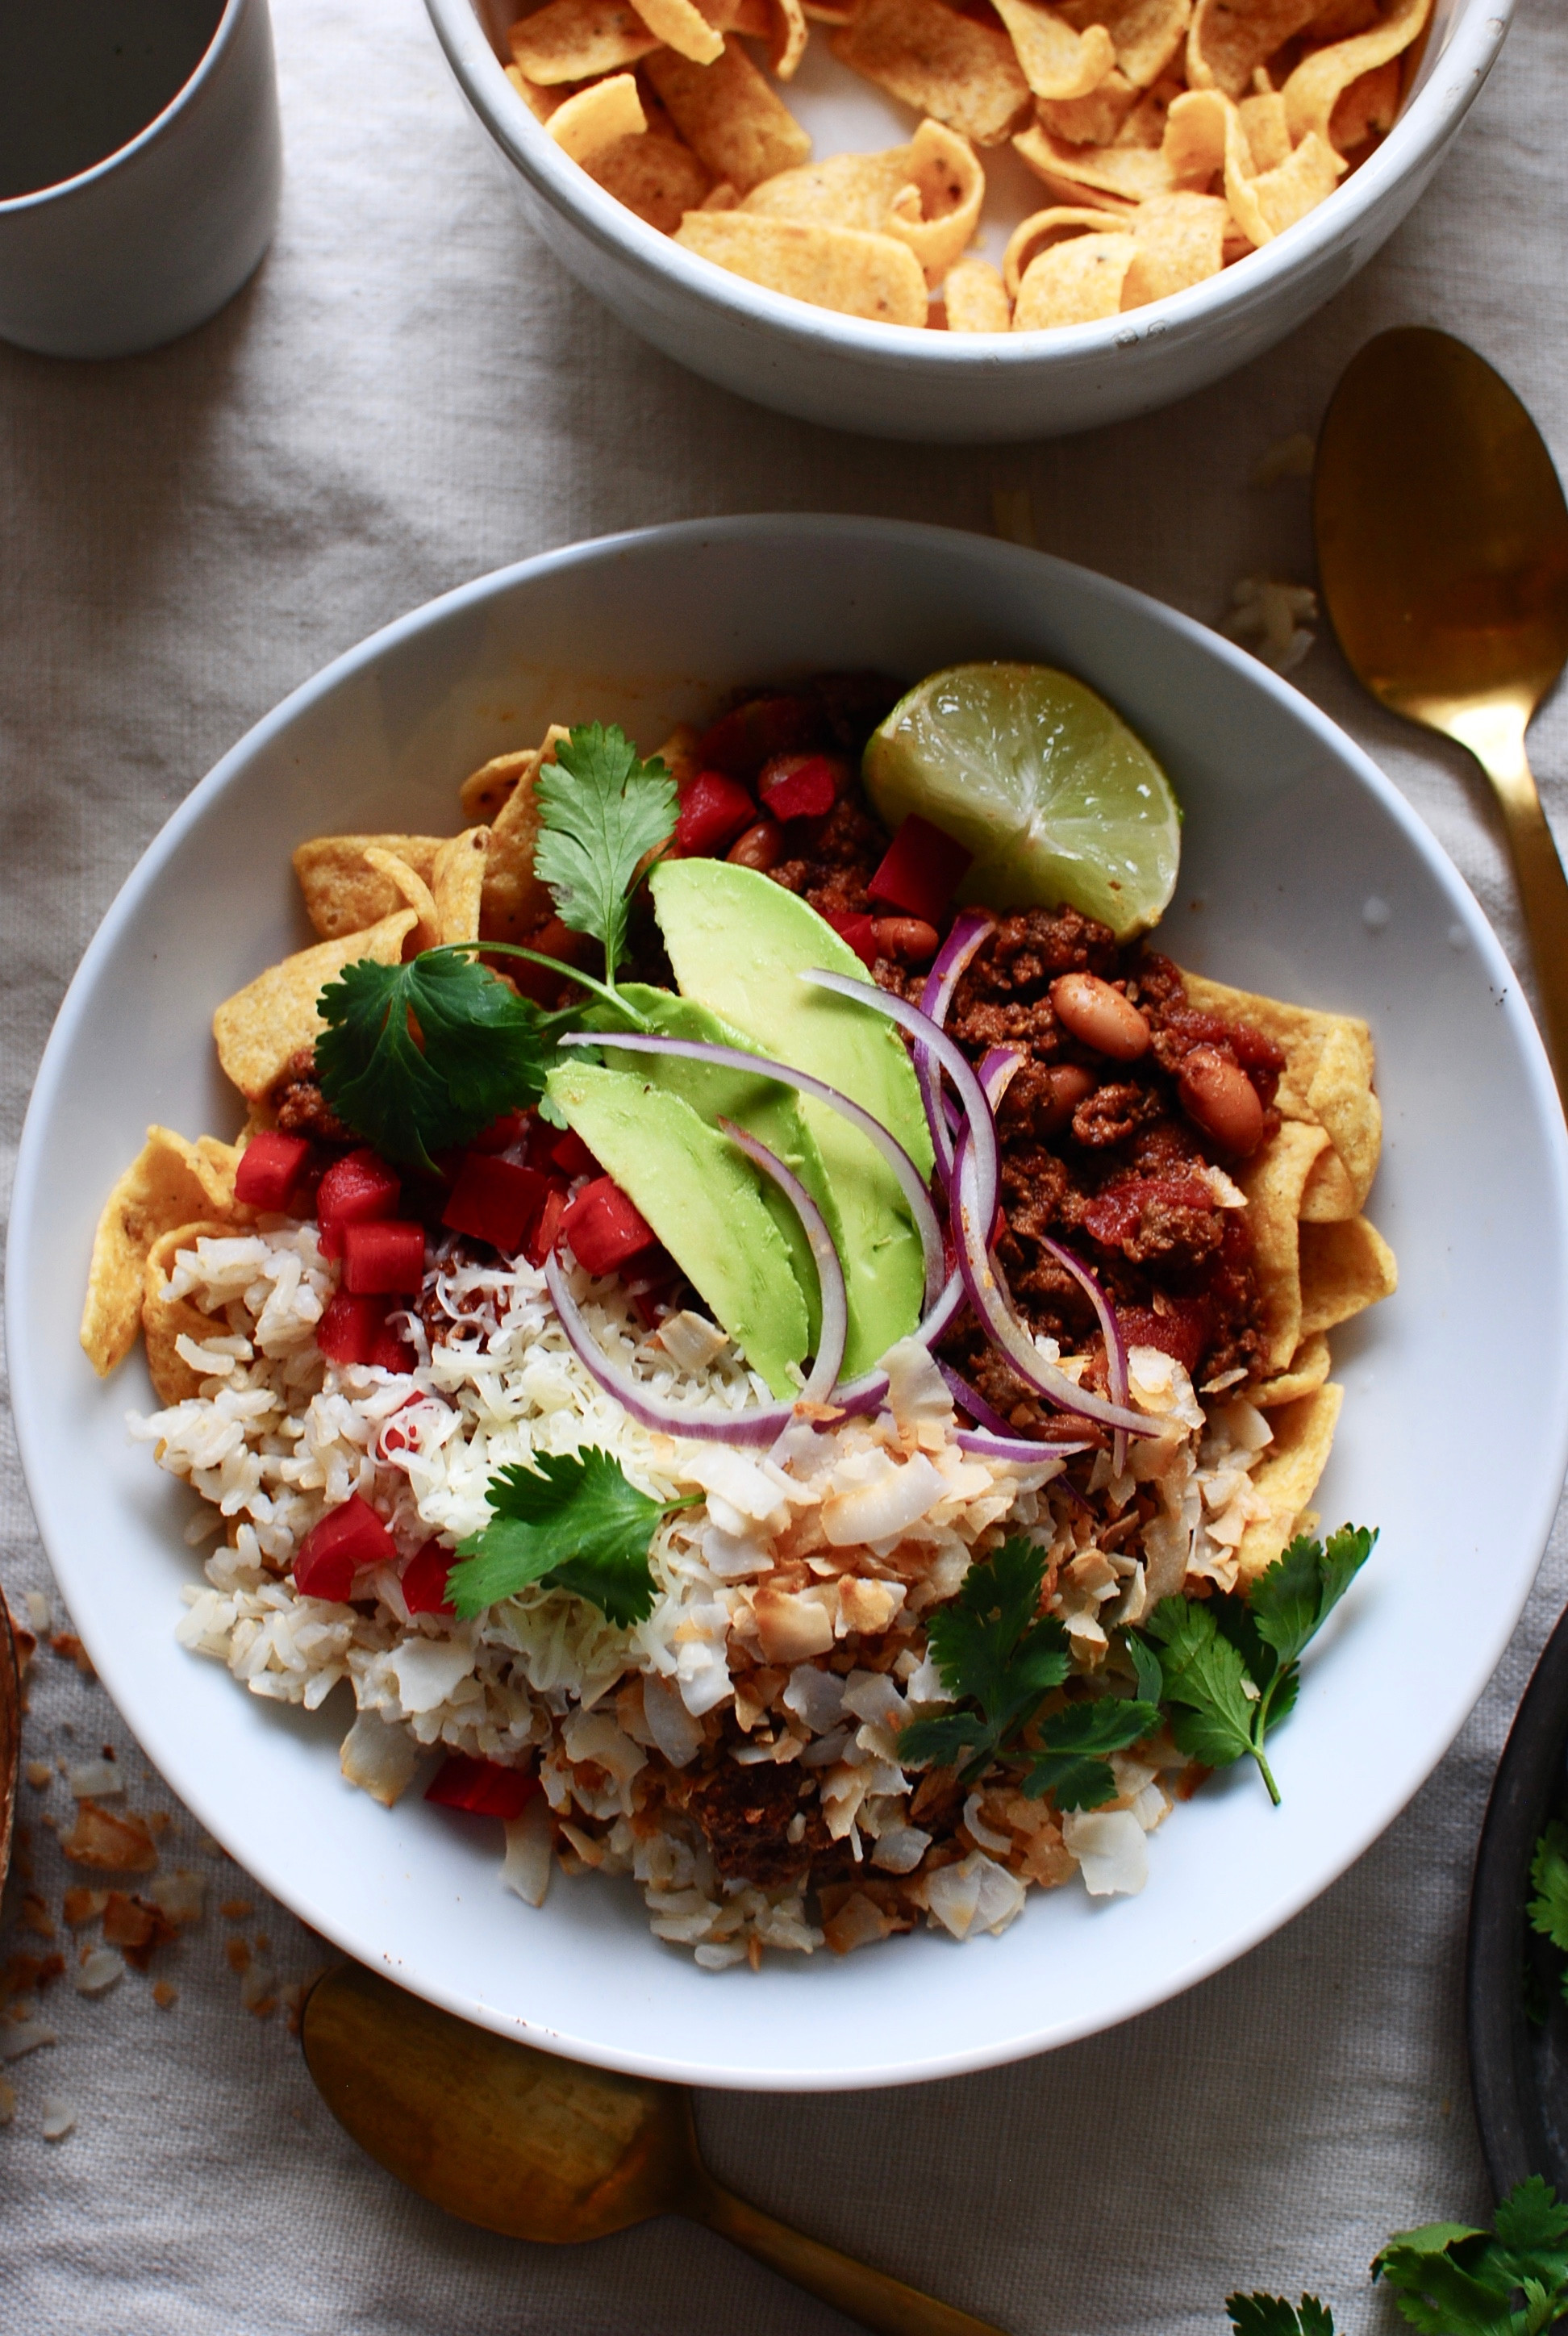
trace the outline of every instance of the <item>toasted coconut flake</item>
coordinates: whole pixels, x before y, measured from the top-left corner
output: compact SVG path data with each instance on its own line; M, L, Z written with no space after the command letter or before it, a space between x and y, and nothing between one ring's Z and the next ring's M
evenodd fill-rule
M62 1852L72 1862L104 1872L151 1872L158 1864L158 1854L147 1820L132 1813L107 1810L90 1798L79 1802L73 1831L61 1842Z
M85 1996L95 1997L108 1992L123 1977L126 1966L123 1958L109 1946L83 1948L78 1967L73 1974L73 1984L77 1992Z
M365 1791L384 1806L391 1807L411 1782L418 1763L418 1748L406 1731L385 1720L373 1709L359 1712L340 1749L340 1768L346 1780Z
M534 1794L519 1817L504 1822L506 1850L501 1871L503 1885L535 1908L543 1904L549 1890L553 1863L554 1825L550 1807L542 1794Z
M76 2127L78 2114L75 2105L64 2096L45 2094L41 2102L41 2133L46 2142L58 2143L69 2136Z
M1149 1872L1144 1829L1129 1810L1101 1812L1066 1812L1062 1818L1062 1837L1068 1852L1077 1860L1086 1890L1091 1895L1135 1894L1144 1887Z
M0 2023L0 2061L9 2063L21 2059L39 2049L54 2045L58 2040L56 2032L45 2023L33 2017L25 2016L20 2019L12 2018Z
M980 1931L998 1935L1023 1910L1026 1893L1017 1878L978 1849L958 1863L940 1868L925 1884L930 1913L959 1942Z

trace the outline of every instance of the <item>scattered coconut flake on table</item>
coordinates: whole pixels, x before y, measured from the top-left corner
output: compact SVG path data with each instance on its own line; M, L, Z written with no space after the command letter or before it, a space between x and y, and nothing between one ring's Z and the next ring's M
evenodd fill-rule
M14 2018L0 2025L0 2061L9 2062L16 2060L43 2047L54 2045L58 2040L57 2032L43 2021L25 2016L20 2019Z
M1316 635L1310 628L1318 618L1318 598L1312 588L1290 584L1258 576L1239 579L1233 589L1233 611L1222 628L1227 637L1251 647L1259 659L1281 675L1299 666L1315 644Z
M15 2089L7 2080L0 2078L0 2126L9 2125L15 2115L18 2098Z
M41 2102L41 2131L45 2141L58 2142L69 2136L75 2128L78 2114L75 2105L63 2096L45 2094Z
M69 1789L75 1799L112 1797L124 1793L124 1781L117 1764L110 1758L98 1758L67 1767L65 1772Z
M123 1977L127 1966L122 1956L110 1947L84 1948L79 1966L73 1975L73 1984L79 1994L94 1997L104 1994Z

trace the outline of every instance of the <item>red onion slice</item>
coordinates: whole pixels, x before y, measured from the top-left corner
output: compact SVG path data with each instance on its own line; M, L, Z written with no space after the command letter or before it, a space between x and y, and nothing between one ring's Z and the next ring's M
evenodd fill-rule
M996 1436L1011 1437L1016 1434L1012 1426L962 1375L946 1364L939 1361L938 1368L956 1403L969 1415L977 1428Z
M557 1043L562 1046L612 1046L617 1052L640 1052L705 1062L774 1080L815 1099L840 1114L878 1149L898 1180L922 1245L925 1277L924 1302L928 1309L935 1304L948 1278L942 1233L925 1183L910 1155L873 1114L815 1076L769 1057L709 1042L622 1032L610 1034L579 1031L561 1035ZM862 986L848 982L845 988L857 992Z
M985 1331L1023 1381L1059 1408L1135 1436L1158 1435L1161 1425L1078 1387L1068 1376L1047 1360L1012 1309L988 1248L989 1216L980 1212L972 1153L967 1129L957 1153L953 1191L954 1230L966 1290Z
M612 1360L599 1345L570 1288L558 1251L550 1251L544 1266L547 1289L570 1346L594 1380L620 1404L628 1416L650 1429L695 1440L722 1442L742 1445L771 1444L794 1418L794 1402L778 1402L722 1415L708 1408L695 1413L652 1395L623 1366Z
M799 1219L813 1256L819 1281L821 1322L816 1356L799 1400L806 1402L825 1402L836 1384L847 1338L847 1300L842 1265L823 1217L804 1186L774 1153L735 1123L721 1116L716 1124L784 1192Z
M653 1396L625 1368L609 1358L597 1340L571 1291L555 1249L547 1257L544 1268L548 1290L570 1344L589 1374L633 1417L648 1427L699 1440L771 1445L796 1419L796 1405L828 1401L842 1363L847 1330L847 1302L841 1264L823 1220L806 1190L770 1149L730 1121L720 1118L718 1126L784 1193L799 1217L819 1275L822 1321L816 1358L798 1397L737 1412L692 1411Z
M1074 1278L1091 1300L1105 1339L1107 1356L1107 1372L1112 1397L1117 1404L1127 1404L1129 1375L1126 1344L1112 1305L1088 1269L1066 1246L1052 1238L1041 1236L1041 1246ZM1117 1430L1113 1449L1113 1467L1118 1477L1125 1470L1126 1452L1125 1435Z
M959 979L988 935L995 929L996 918L988 910L965 910L958 915L929 972L920 998L920 1009L939 1029L945 1029L946 1018ZM937 1158L938 1171L944 1188L951 1177L954 1146L942 1096L940 1070L928 1044L917 1038L912 1057Z
M958 1431L954 1439L959 1447L980 1457L1027 1465L1054 1462L1058 1475L1067 1457L1093 1447L1080 1442L1039 1442L1010 1436L1001 1436L979 1429Z
M797 978L813 987L824 988L861 1003L901 1026L917 1043L928 1048L953 1083L974 1147L979 1172L979 1192L986 1223L990 1223L999 1186L999 1162L993 1117L978 1076L960 1049L922 1010L868 982L821 968L803 971Z

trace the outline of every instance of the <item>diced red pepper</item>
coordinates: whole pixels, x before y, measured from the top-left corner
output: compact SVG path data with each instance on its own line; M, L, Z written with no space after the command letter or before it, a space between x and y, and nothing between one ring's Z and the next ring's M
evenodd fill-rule
M833 765L823 754L776 757L762 774L758 789L770 813L780 822L823 816L833 808L837 791Z
M384 1330L386 1308L384 1299L371 1296L356 1296L340 1290L329 1302L317 1329L317 1346L329 1361L341 1365L364 1365L372 1361L375 1347Z
M916 813L903 820L888 851L867 887L872 896L933 925L940 925L950 899L974 856L947 833Z
M450 1755L425 1790L424 1798L431 1803L467 1812L511 1820L518 1816L538 1788L533 1776L472 1756Z
M404 1602L410 1613L437 1612L451 1616L454 1611L447 1600L447 1576L456 1559L455 1553L433 1539L417 1551L405 1566L400 1582Z
M724 850L744 829L756 821L757 810L752 795L735 780L716 771L702 771L683 792L676 831L677 842L686 856L711 856Z
M343 1230L345 1287L355 1295L413 1294L421 1290L424 1268L424 1228L415 1222L394 1220L348 1223Z
M414 1369L417 1358L413 1346L396 1332L389 1322L384 1322L373 1344L368 1359L373 1366L398 1373L408 1373Z
M534 1116L526 1111L504 1112L471 1140L469 1150L483 1153L502 1153L528 1142Z
M879 952L874 937L874 920L869 915L833 910L823 911L825 920L869 968L874 966Z
M383 1521L357 1493L323 1516L302 1541L294 1562L295 1589L302 1595L343 1601L348 1598L355 1574L365 1566L395 1560L395 1546Z
M517 1254L543 1205L550 1186L547 1178L538 1170L492 1153L471 1152L464 1156L442 1218L444 1226L492 1244L510 1257Z
M560 1231L570 1242L579 1262L594 1276L610 1273L653 1244L656 1235L625 1192L608 1176L601 1176L583 1189L570 1204L560 1220Z
M1211 1309L1205 1299L1169 1300L1161 1312L1139 1307L1116 1308L1116 1319L1125 1344L1153 1347L1179 1361L1190 1373L1195 1372L1212 1340Z
M550 1156L554 1166L568 1178L594 1173L598 1170L599 1163L575 1131L569 1129L551 1145Z
M397 1173L368 1148L361 1148L333 1163L322 1176L317 1197L317 1213L323 1254L335 1259L344 1255L344 1231L348 1225L391 1218L395 1213L402 1186Z
M749 700L716 722L696 744L696 754L702 767L743 779L751 778L765 763L778 754L809 749L820 733L821 707L811 699L781 695Z
M240 1158L235 1178L235 1199L243 1204L268 1212L286 1212L311 1148L307 1139L277 1131L263 1130L251 1138Z
M568 1205L567 1194L559 1187L551 1187L547 1195L541 1212L526 1246L530 1262L537 1269L541 1269L557 1242L562 1220Z

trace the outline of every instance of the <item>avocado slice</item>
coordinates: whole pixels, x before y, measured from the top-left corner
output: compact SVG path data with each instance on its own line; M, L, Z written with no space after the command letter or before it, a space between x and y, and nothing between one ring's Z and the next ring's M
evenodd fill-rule
M808 1350L807 1309L784 1241L764 1203L755 1170L731 1142L704 1121L680 1096L625 1071L571 1064L550 1071L546 1088L570 1126L637 1207L774 1395L783 1400L799 1390L790 1365L802 1366Z
M766 1052L823 1080L873 1113L930 1178L934 1159L913 1066L896 1028L866 1007L799 982L797 974L817 968L866 978L862 961L809 905L757 871L725 861L692 859L658 863L648 879L655 910L681 991L738 1027ZM849 1316L844 1377L863 1372L919 1322L923 1291L922 1250L897 1181L876 1150L836 1112L808 1097L802 1105L838 1208Z
M709 1126L723 1115L764 1143L803 1183L823 1214L836 1252L842 1253L843 1229L818 1148L796 1095L774 1081L685 1058L617 1055L608 1031L603 1050L606 1061L682 1097ZM641 983L622 982L618 992L655 1033L757 1053L757 1041L694 999ZM784 1241L808 1311L808 1353L816 1353L821 1323L820 1288L815 1266L798 1215L782 1191L765 1176L759 1180L762 1198Z

